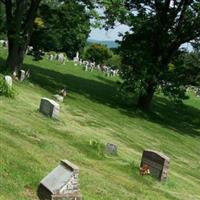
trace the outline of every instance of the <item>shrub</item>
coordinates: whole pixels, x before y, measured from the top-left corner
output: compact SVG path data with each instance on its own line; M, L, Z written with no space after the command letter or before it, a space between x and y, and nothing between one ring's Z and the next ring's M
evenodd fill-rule
M10 98L14 98L15 96L15 92L13 88L8 85L4 79L0 77L0 96L5 96Z
M104 157L104 155L105 145L100 142L101 141L95 140L90 140L90 143L89 143L92 149L93 149L98 153L96 154L100 157Z

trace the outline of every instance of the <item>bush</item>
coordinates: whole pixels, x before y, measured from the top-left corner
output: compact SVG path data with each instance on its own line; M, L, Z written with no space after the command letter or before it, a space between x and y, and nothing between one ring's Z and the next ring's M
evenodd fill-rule
M0 96L5 96L10 98L14 98L15 96L15 92L13 88L9 86L3 78L0 78Z

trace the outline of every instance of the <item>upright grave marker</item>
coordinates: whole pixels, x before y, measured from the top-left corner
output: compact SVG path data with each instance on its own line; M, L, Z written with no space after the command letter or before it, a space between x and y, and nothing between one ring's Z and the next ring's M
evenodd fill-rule
M7 85L11 88L12 86L12 77L7 75L3 77L5 78L4 79Z
M117 145L109 143L107 143L106 146L106 153L110 155L117 155L117 147L118 149Z
M60 109L60 107L58 103L57 103L53 100L46 98L42 98L40 104L40 106L39 111L45 115L49 116L49 117L57 119L59 115Z
M167 178L169 166L170 159L168 157L161 153L156 151L148 150L144 150L143 153L140 167L147 166L148 166L150 171L150 175L151 175L157 178L161 181L165 180Z
M82 200L82 196L79 189L78 177L79 175L79 169L78 167L67 160L62 160L58 166L44 178L41 181L38 187L37 194L40 200Z

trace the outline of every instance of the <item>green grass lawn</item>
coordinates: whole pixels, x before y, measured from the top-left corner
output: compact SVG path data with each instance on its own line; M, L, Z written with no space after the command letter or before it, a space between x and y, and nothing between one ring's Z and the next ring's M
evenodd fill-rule
M68 159L80 167L80 188L85 200L164 200L168 199L179 200L200 200L200 100L192 92L189 100L184 101L184 105L175 105L160 95L154 98L152 113L144 114L125 104L117 94L118 92L117 78L107 78L101 73L95 72L91 73L85 72L78 66L74 66L72 62L62 65L56 62L50 62L46 59L38 62L32 61L32 57L26 57L26 67L30 67L32 71L31 79L22 83L15 82L14 87L17 94L15 99L9 99L5 97L0 97L0 200L32 200L37 199L36 194L37 187L41 179L57 166L61 159ZM163 152L171 159L168 179L163 184L149 176L141 177L138 170L143 149L151 149ZM68 86L69 94L62 105L59 120L49 119L38 112L39 105L41 97L50 97L64 86ZM113 157L103 156L90 144L90 140L97 140L100 144L113 143L118 145L118 155ZM0 66L4 65L6 54L6 50L0 49Z

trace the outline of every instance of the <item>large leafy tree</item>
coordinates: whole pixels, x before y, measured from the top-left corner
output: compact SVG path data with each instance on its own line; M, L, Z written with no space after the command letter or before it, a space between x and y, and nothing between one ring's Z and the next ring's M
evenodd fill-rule
M90 18L91 16L89 12L85 9L85 5L78 2L74 0L70 1L67 1L59 6L55 7L52 7L52 4L48 3L41 4L39 11L38 16L35 21L36 21L35 26L31 40L31 45L36 49L43 49L47 51L63 51L67 53L70 57L74 57L75 53L84 47L88 38L90 30Z
M84 54L84 58L93 62L96 62L96 64L105 64L110 57L111 59L112 53L106 46L99 44L93 44L88 47L86 47Z
M7 67L8 67L13 71L15 71L22 66L23 61L27 45L28 45L32 31L34 20L36 16L37 10L41 0L1 0L0 2L4 4L6 12L6 23L7 23L6 27L7 31L8 45L9 45L8 50Z
M64 0L0 0L1 7L3 3L6 13L6 28L9 48L8 46L8 50L7 67L13 71L18 71L22 66L26 49L30 41L30 38L32 34L34 22L36 17L39 6L41 2L48 2L57 7L65 2ZM92 8L93 6L94 1L90 0L77 0L78 3L85 5L86 8Z
M124 88L133 92L137 92L139 96L138 101L138 106L143 109L149 109L154 94L157 88L161 86L165 94L172 96L171 97L180 98L184 97L184 86L181 80L177 80L175 75L173 77L173 70L170 71L170 64L177 54L182 44L192 41L200 36L200 0L116 0L110 1L104 0L104 4L106 9L106 16L109 24L113 25L116 20L118 20L129 25L131 30L123 38L121 45L121 51L123 67L122 68L122 77L124 80Z

